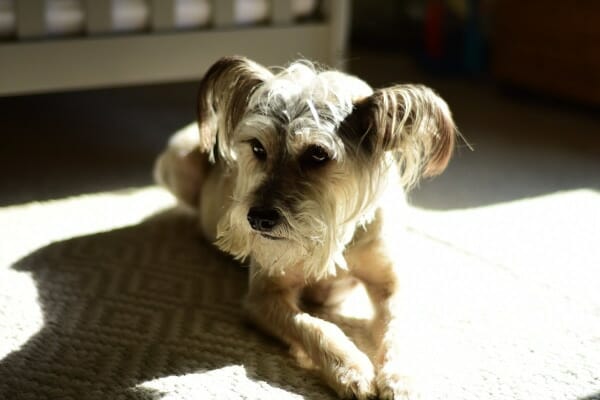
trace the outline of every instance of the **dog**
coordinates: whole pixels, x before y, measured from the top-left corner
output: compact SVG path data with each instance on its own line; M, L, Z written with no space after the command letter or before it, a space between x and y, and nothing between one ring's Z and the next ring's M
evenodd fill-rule
M184 204L196 210L202 235L223 251L249 264L249 287L244 304L247 313L258 327L289 345L294 352L310 360L340 397L363 399L377 397L384 399L412 398L409 375L404 372L400 339L399 294L401 255L397 252L396 225L401 224L406 192L423 177L437 175L445 169L453 152L457 131L447 104L433 90L421 85L397 85L375 90L359 78L299 59L285 68L269 69L241 56L220 58L201 79L198 95L198 127L190 126L175 134L155 163L155 179L169 190ZM377 350L372 362L336 325L305 312L301 306L304 300L326 305L340 301L352 278L363 283L374 307L373 329Z

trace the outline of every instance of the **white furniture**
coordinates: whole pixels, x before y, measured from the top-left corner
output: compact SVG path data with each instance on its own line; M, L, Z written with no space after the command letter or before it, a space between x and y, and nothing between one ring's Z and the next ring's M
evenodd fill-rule
M199 79L209 66L221 56L236 54L244 55L266 65L281 65L301 56L342 69L343 65L349 15L349 0L63 0L0 0L0 95L10 95L159 82Z

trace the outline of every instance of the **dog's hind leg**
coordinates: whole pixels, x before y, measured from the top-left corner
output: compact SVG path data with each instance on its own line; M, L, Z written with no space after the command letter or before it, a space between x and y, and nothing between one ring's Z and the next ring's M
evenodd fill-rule
M203 183L210 168L208 158L208 154L201 152L199 146L199 136L198 129L195 123L185 127L173 135L170 140L167 147L156 160L154 168L154 178L156 182L165 187L183 204L194 209L198 209L201 189Z

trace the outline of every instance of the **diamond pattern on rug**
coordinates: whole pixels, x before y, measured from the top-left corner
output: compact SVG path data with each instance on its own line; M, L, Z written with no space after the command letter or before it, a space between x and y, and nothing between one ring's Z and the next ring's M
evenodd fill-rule
M334 395L314 374L298 367L283 346L253 329L245 320L239 305L246 288L247 270L201 240L196 231L195 221L175 212L167 212L130 227L55 242L24 257L12 266L13 270L30 274L36 283L44 320L43 328L22 346L0 361L0 398L5 399L116 399L125 398L138 399L161 398L161 393L143 387L145 382L182 375L203 373L214 370L232 371L231 367L244 367L244 373L231 382L228 378L205 393L237 393L248 398L260 398L278 388L276 392L294 397L298 394L315 398L329 398ZM205 398L202 393L194 393L195 398ZM263 380L270 383L255 385Z

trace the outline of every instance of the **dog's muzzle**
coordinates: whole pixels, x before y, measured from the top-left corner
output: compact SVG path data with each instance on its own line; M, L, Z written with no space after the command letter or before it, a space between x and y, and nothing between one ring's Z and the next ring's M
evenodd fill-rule
M277 210L273 208L261 207L253 207L248 210L247 218L249 223L253 230L261 232L268 232L272 231L275 226L280 222L281 218L281 214Z

